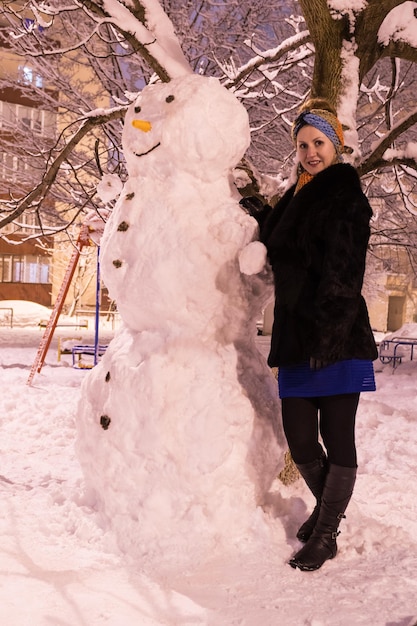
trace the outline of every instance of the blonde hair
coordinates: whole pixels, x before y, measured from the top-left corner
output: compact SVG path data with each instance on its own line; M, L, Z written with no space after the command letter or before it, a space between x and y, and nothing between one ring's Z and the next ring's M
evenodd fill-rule
M299 114L305 111L310 111L313 109L325 110L330 112L337 117L337 113L336 109L326 98L320 97L312 98L309 99L299 107Z

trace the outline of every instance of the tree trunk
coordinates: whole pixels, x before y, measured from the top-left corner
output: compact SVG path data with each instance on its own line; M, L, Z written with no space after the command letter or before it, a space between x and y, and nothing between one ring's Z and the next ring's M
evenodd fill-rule
M348 37L348 23L346 17L336 20L331 17L326 0L300 0L302 11L308 28L314 43L316 55L311 90L311 97L326 97L333 105L337 105L341 84L341 78L342 62L340 54L343 40Z

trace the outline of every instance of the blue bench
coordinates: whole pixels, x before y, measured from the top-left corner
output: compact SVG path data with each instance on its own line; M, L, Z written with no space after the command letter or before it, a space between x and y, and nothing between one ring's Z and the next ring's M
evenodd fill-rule
M108 346L107 345L99 344L97 347L97 353L95 346L90 344L86 344L82 345L74 345L71 350L72 356L72 364L74 368L81 369L88 369L93 367L94 363L85 363L81 360L83 355L95 356L97 354L100 358L104 354Z
M388 339L382 340L379 347L379 357L382 363L392 363L393 367L394 368L401 363L403 359L408 353L410 360L413 360L414 352L414 347L417 346L417 338L412 338L395 336Z

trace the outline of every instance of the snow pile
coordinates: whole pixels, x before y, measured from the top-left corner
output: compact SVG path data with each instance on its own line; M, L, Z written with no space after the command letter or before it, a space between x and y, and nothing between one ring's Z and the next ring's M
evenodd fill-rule
M249 144L248 118L244 107L214 79L191 74L166 84L148 85L127 112L122 142L130 175L104 232L102 242L102 277L117 305L124 324L111 343L99 366L89 373L83 388L78 417L78 454L94 502L117 533L120 547L150 566L164 561L164 567L194 564L218 551L250 542L258 525L267 526L258 508L282 463L283 445L275 380L255 344L257 319L271 295L272 285L263 252L246 254L246 275L239 270L239 256L256 237L256 222L239 207L237 193L230 187L231 172Z
M32 326L38 324L42 320L48 320L52 311L44 306L34 302L21 300L1 300L0 319L2 325L8 325L12 322L13 326ZM8 310L12 308L12 312Z
M417 341L417 323L406 323L401 326L401 328L391 333L385 335L384 339L389 340L394 337L409 338L413 338Z

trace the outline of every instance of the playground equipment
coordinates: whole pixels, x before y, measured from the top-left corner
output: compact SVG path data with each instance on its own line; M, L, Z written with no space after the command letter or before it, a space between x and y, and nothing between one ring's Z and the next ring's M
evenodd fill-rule
M41 371L47 353L65 301L72 280L79 260L82 249L86 246L95 245L91 240L89 234L89 229L87 225L82 225L80 231L73 253L70 260L59 292L49 320L45 323L45 330L40 343L27 383L30 386L36 373ZM98 340L99 322L99 305L100 279L99 246L97 246L97 268L96 291L95 332L95 337L94 346L83 346L88 351L87 354L93 354L94 360L94 365L98 363L98 359L104 352L103 346L99 346Z

